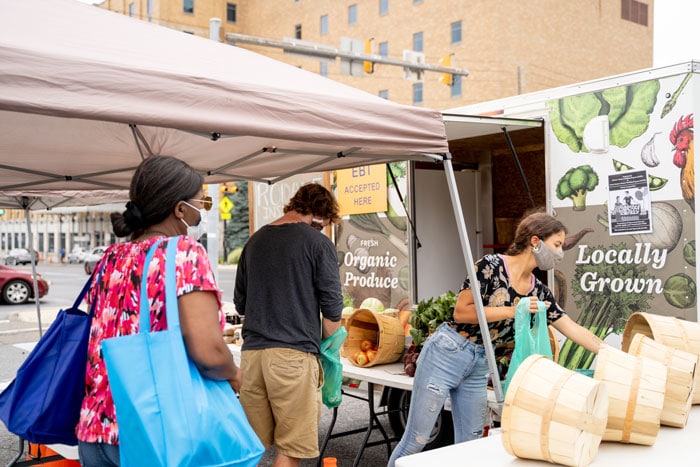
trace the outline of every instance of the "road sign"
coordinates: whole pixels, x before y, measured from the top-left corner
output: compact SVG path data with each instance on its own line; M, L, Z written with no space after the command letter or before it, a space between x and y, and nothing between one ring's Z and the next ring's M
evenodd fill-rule
M227 197L225 196L220 200L219 205L220 213L223 214L228 214L233 209L234 205L234 203Z
M220 219L223 220L231 220L232 217L230 212L226 213L222 213L224 212L220 213Z

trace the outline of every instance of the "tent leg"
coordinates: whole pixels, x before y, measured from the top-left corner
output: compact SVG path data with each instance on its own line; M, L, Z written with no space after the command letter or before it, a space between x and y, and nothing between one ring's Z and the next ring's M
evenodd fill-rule
M481 333L484 338L484 344L487 360L492 377L492 381L499 410L503 401L503 394L492 343L488 337L490 335L482 301L476 298L481 296L479 285L474 268L474 260L472 255L457 186L453 168L451 161L451 155L448 154L443 160L443 164L456 221L458 231L466 267L472 290Z
M24 209L28 235L28 242L30 254L32 271L33 287L37 314L39 334L40 339L43 335L39 298L37 278L36 267L36 258L33 246L33 242L29 209L28 202Z

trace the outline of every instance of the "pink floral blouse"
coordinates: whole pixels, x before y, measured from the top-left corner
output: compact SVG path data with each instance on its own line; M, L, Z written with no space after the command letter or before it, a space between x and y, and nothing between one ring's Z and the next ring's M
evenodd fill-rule
M86 370L86 392L82 403L80 418L76 431L79 441L118 445L118 431L113 400L101 351L101 344L104 339L137 333L139 329L138 306L142 268L148 249L160 237L155 237L144 241L116 244L109 247L96 269L105 265L99 287L92 286L85 299L89 304L96 299L95 315L92 321L88 349L88 360ZM219 312L222 330L225 321L221 306L221 298L206 251L202 245L186 236L180 236L178 242L176 261L176 281L177 297L195 291L211 291L215 293L219 304ZM162 241L149 267L148 284L148 295L151 300L151 327L155 332L167 329L165 310L165 286L163 266L167 241Z

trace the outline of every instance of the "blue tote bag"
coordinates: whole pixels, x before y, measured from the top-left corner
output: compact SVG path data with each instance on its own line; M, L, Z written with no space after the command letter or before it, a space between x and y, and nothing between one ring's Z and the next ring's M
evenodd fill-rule
M15 379L0 395L0 417L9 431L32 443L78 445L75 429L79 419L80 409L85 391L85 377L89 334L92 317L94 313L95 302L92 303L89 314L79 309L82 302L96 275L98 283L101 277L102 268L96 268L71 307L60 310L52 324L17 371Z
M140 333L106 340L101 344L115 406L119 433L120 462L123 467L138 466L230 466L253 467L257 464L265 449L250 425L234 391L226 381L216 381L203 378L194 363L188 358L181 332L175 282L175 258L178 238L173 236L168 242L165 265L167 331L150 332L150 312L146 286L148 266L160 242L156 242L147 253L142 276L140 299Z

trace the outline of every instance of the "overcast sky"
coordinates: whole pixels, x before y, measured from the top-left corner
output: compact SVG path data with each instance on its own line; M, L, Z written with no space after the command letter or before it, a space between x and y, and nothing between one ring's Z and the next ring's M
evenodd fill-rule
M657 67L689 61L695 59L700 60L700 15L700 3L696 0L655 0L654 5L654 37L653 66Z

